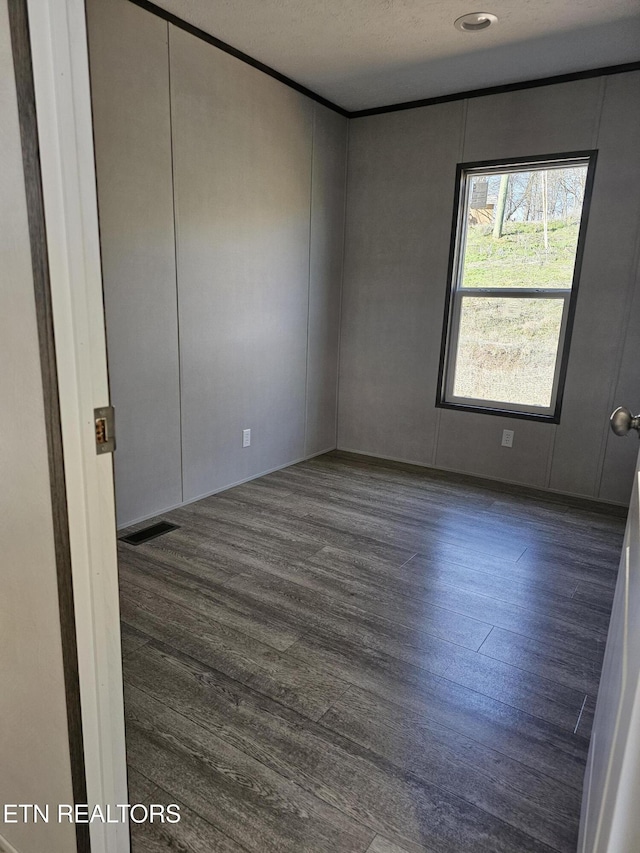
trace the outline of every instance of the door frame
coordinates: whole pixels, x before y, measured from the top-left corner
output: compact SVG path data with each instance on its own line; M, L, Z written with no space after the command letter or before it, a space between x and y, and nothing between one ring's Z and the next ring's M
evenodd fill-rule
M37 123L46 234L64 465L64 490L58 489L58 500L67 507L68 524L87 800L89 804L112 805L128 803L119 611L114 486L112 456L96 453L94 409L108 405L109 397L87 39L84 0L27 0ZM89 826L91 853L129 853L129 824L94 823Z

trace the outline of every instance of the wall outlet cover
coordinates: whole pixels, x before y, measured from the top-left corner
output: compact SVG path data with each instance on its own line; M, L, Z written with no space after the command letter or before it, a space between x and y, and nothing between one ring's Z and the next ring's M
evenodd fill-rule
M502 439L501 446L510 448L513 447L514 435L514 431L505 429L502 434Z
M251 429L243 429L242 434L242 446L243 448L251 446Z

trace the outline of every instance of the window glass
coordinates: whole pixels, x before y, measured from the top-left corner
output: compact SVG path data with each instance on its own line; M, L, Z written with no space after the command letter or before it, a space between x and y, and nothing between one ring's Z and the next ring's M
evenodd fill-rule
M465 297L462 300L457 356L455 368L454 396L481 400L498 401L538 407L550 407L563 310L563 301L558 299L500 298Z
M545 287L570 288L572 283L587 172L586 164L567 168L545 169L489 175L474 175L471 179L467 215L467 229L461 283L461 287Z
M561 369L567 346L579 243L585 211L588 177L593 167L593 158L588 155L534 163L460 167L459 210L455 237L453 270L443 355L443 373L440 403L557 418Z

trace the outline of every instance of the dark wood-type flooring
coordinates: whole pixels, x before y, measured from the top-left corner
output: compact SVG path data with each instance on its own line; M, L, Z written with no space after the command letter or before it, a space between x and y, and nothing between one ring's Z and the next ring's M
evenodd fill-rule
M179 803L181 823L133 825L133 852L188 851L195 853L529 853L575 852L582 782L625 520L597 507L453 475L330 453L163 515L181 528L137 547L119 543L130 802Z

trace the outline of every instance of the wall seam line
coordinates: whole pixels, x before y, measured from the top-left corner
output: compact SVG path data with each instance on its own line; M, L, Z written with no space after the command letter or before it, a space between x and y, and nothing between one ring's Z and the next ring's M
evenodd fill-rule
M178 249L177 216L175 177L172 90L171 61L170 26L167 21L167 58L168 80L169 123L171 170L172 205L173 219L175 287L176 321L178 367L178 387L180 450L180 474L181 500L184 501L184 453L183 430L183 385L180 325L180 306L178 272Z
M463 102L463 110L461 131L460 158L461 162L464 162L466 146L466 137L468 113L469 101L470 100L466 99Z
M600 440L598 455L598 460L595 473L593 494L597 497L599 493L603 477L608 435L608 423L603 428ZM607 79L602 77L600 81L599 102L599 108L595 123L592 141L592 147L597 150L600 139L600 135L605 99L607 88ZM611 401L613 393L617 384L617 379L622 353L622 349L619 342L615 362L616 366L615 377L612 390L609 394L609 403L608 408L611 409ZM625 308L628 300L625 297Z
M308 230L307 307L306 348L305 381L304 424L303 456L307 456L308 450L307 445L309 413L309 370L310 348L310 323L311 301L311 260L313 228L312 230L313 214L314 176L314 158L316 127L316 104L312 104L310 162L309 189L309 221Z
M336 391L335 398L336 402L335 421L335 446L337 450L339 443L340 415L340 386L342 359L342 340L345 282L346 239L348 207L348 186L351 122L347 118L344 153L344 183L343 206L342 248L341 259L341 275L339 301L338 339L337 356Z
M551 488L551 482L555 444L557 433L557 424L552 424L551 437L549 444L546 475L545 474L545 480L546 488Z

